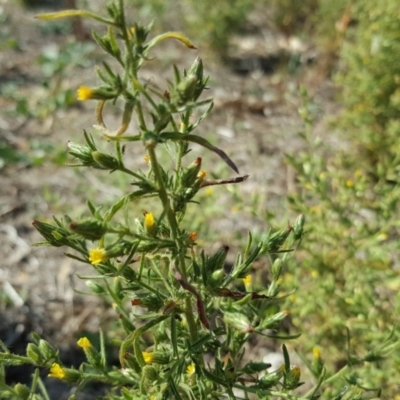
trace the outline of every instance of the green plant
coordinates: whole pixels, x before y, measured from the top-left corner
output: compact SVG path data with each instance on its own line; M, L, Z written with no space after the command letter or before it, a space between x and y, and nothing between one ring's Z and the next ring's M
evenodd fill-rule
M107 398L118 399L186 399L239 398L234 393L234 388L266 399L272 396L289 396L300 384L300 368L291 364L287 348L283 346L284 364L277 370L268 374L269 364L244 359L244 346L255 333L271 339L286 338L278 332L279 324L289 313L285 310L280 310L276 303L282 300L279 281L284 263L301 238L304 220L300 215L293 225L274 232L268 232L256 243L249 233L247 243L229 271L225 269L225 261L229 248L224 246L210 256L196 246L197 234L186 229L186 212L188 208L201 209L195 200L198 191L209 185L239 183L247 177L242 177L216 182L210 180L202 169L202 158L190 159L190 144L195 143L217 154L237 173L237 168L225 152L193 132L212 109L212 99L199 100L208 80L203 75L203 62L197 57L190 68L182 72L175 66L173 79L165 90L154 88L141 78L140 69L149 58L151 50L166 39L176 39L191 49L195 47L183 34L171 32L148 39L150 27L137 23L128 25L122 0L106 5L107 17L80 10L41 15L42 20L78 16L91 18L107 26L105 35L94 33L95 40L103 50L115 59L120 68L104 62L97 72L102 84L96 87L80 86L77 93L79 101L97 100L96 115L98 126L95 136L84 131L85 144L68 143L68 153L76 159L76 165L101 170L105 173L124 174L132 178L132 190L112 205L97 205L88 200L88 213L81 218L55 218L52 223L35 220L33 224L44 238L44 245L70 248L66 256L93 266L94 276L84 276L92 293L112 299L122 331L113 332L114 344L118 348L120 365L116 368L108 364L105 349L105 335L101 332L99 348L92 344L86 336L77 342L87 358L77 369L64 365L56 348L34 334L25 356L12 354L3 344L0 356L0 396L4 398L46 398L44 387L36 371L31 388L20 384L9 386L5 383L4 365L30 364L50 369L50 376L76 385L79 392L88 382L102 382L111 386ZM271 259L270 284L260 292L253 290L250 273L254 262L260 256ZM103 113L108 102L120 101L125 105L121 125L115 130L108 129L103 122ZM124 153L126 146L141 145L148 162L148 171L130 169ZM135 206L139 200L145 200L147 209L143 217ZM160 163L160 153L170 154L169 163ZM134 115L137 124L135 133L128 130ZM108 143L108 152L98 146L101 139ZM288 335L287 340L299 335ZM38 387L43 395L36 394Z
M396 204L400 191L394 185L377 183L365 167L364 159L354 150L359 144L348 140L353 129L348 126L347 143L335 152L328 151L325 141L319 137L314 138L312 104L304 91L304 103L300 110L306 128L303 134L306 150L295 157L288 155L288 161L297 171L298 189L288 197L293 211L306 214L308 229L302 251L299 255L303 269L291 266L285 278L300 289L289 301L295 326L302 326L307 334L299 340L298 351L308 353L315 345L322 349L320 354L328 353L329 357L325 358L327 369L333 371L346 362L348 367L346 380L354 390L369 389L372 393L381 387L382 395L392 398L398 391L396 372L400 361L395 351L399 346L398 315L398 304L396 300L398 285L396 266L397 241L393 235L396 225ZM330 399L339 388L340 380L328 386L323 398ZM343 347L347 348L348 356L343 356Z

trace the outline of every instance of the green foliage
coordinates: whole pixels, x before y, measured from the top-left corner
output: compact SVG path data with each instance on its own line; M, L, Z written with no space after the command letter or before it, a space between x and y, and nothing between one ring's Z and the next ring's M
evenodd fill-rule
M346 108L343 119L344 127L354 128L351 130L358 133L352 135L353 140L357 139L361 147L361 152L367 156L367 172L376 176L377 180L384 179L397 181L397 159L399 152L399 145L398 136L400 129L400 91L399 87L400 77L400 25L398 5L396 1L389 1L383 5L360 1L353 7L358 24L348 32L348 39L343 49L342 57L345 64L342 72L337 75L337 83L342 86L342 100Z
M226 0L216 2L212 0L197 1L193 0L184 0L184 6L187 11L187 17L188 29L193 32L193 35L209 46L215 51L217 55L223 58L225 56L230 44L230 39L233 34L241 34L246 23L248 15L254 6L254 2L250 0Z
M373 16L375 24L383 23L379 31L389 39L383 48L378 47L372 56L375 27L367 17L362 23L363 13L352 40L346 44L344 52L347 67L338 77L343 84L343 101L346 106L340 119L342 145L334 152L327 152L327 138L314 137L312 131L313 120L312 105L304 92L304 106L299 110L307 127L303 134L307 150L296 157L288 156L288 162L297 170L298 190L290 195L289 200L293 209L306 215L308 231L301 256L303 269L294 266L287 278L300 289L290 304L295 310L294 325L303 326L308 333L300 347L307 353L315 344L331 354L330 369L334 371L337 363L348 362L352 372L345 379L354 387L373 389L381 387L386 395L391 398L399 391L398 383L393 377L400 361L394 350L399 346L398 318L399 308L396 300L400 282L397 271L399 246L396 233L398 226L398 208L400 193L396 175L399 165L397 148L399 132L392 128L397 125L398 110L392 100L396 89L394 82L399 71L396 59L392 57L399 42L389 40L400 33L400 27L390 7L364 5L361 10L370 10L366 15ZM328 400L339 387L338 382L323 394ZM348 355L344 360L340 354L343 347L347 348ZM371 55L366 64L359 63L367 54ZM371 361L380 361L377 366L365 364Z

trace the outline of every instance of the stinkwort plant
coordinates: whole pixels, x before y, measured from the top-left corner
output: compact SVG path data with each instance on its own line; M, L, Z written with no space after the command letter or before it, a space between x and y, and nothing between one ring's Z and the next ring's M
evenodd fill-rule
M260 399L281 398L295 398L293 392L300 384L300 368L291 364L288 351L283 344L283 364L278 370L267 371L270 365L245 353L245 346L254 335L275 339L290 339L299 335L283 336L278 330L280 322L288 316L288 311L279 309L277 302L289 294L280 289L282 268L286 260L302 238L304 219L301 215L292 225L275 232L268 232L256 243L249 232L244 250L238 254L232 268L227 268L225 261L229 248L225 245L210 256L197 247L197 234L186 229L188 208L192 207L201 212L201 204L196 203L196 194L206 186L218 184L231 184L243 181L247 176L215 181L207 178L200 158L191 159L190 145L194 143L218 154L236 174L238 169L225 152L193 132L212 109L212 99L199 99L207 84L201 59L197 57L188 70L174 68L173 80L161 90L140 77L140 69L149 58L151 50L166 39L176 39L189 48L194 48L193 43L180 33L170 32L148 39L150 27L128 22L122 0L106 5L107 17L80 10L39 15L44 20L78 16L94 19L107 27L105 35L93 34L98 45L116 61L117 67L105 62L96 70L102 85L96 87L80 86L77 92L79 101L96 100L97 127L92 134L84 131L84 144L68 142L68 151L82 167L98 169L108 173L128 175L132 180L132 190L109 207L88 201L89 216L78 219L54 217L53 223L36 220L32 223L45 240L42 244L72 249L65 255L93 267L95 275L83 277L94 294L111 298L122 330L113 335L113 343L118 346L119 366L113 366L107 361L105 346L107 335L101 332L99 349L84 336L77 343L85 353L86 361L76 368L64 364L57 349L34 333L25 356L12 354L3 344L0 356L0 397L20 399L48 398L37 369L30 388L22 384L8 386L5 382L5 366L28 364L49 369L49 376L75 385L78 393L88 382L100 382L111 385L106 399L190 399L249 398L252 394ZM260 291L253 290L251 279L252 264L263 256L269 266L269 284ZM105 106L120 100L124 106L121 124L116 130L107 129L102 118ZM134 145L141 147L148 164L148 171L129 169L124 148ZM315 398L324 370L322 361L316 356L315 369L317 384L307 398ZM134 205L145 199L148 208L143 216ZM132 118L136 118L137 128L133 134L129 128ZM100 140L110 147L108 152L98 148ZM167 156L171 161L161 163Z

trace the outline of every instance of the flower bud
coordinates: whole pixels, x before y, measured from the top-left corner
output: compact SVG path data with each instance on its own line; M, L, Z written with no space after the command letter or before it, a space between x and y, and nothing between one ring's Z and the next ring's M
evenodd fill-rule
M211 287L215 287L219 286L222 282L225 276L225 272L224 269L217 269L219 270L215 270L211 275L208 283L209 283Z
M219 269L223 269L226 257L230 247L225 245L218 249L216 253L209 258L206 262L206 269L207 273L211 273L216 270Z
M124 356L124 366L128 366L127 367L132 369L136 372L139 373L141 372L141 368L134 355L130 353L126 353Z
M272 274L272 279L275 280L279 279L280 276L282 271L282 266L283 264L281 259L279 258L277 258L274 262L272 266L271 272Z
M42 355L46 360L50 360L55 359L58 357L58 352L46 341L42 339L39 342L39 349Z
M296 220L293 226L294 238L296 240L302 239L301 238L303 234L304 230L305 217L304 214L301 214Z
M95 240L99 240L107 231L107 225L103 222L93 218L91 218L78 222L71 222L69 226L71 230L80 235L86 239L94 241Z
M97 151L92 151L92 156L95 161L98 165L100 167L104 169L113 170L111 171L119 169L121 165L120 164L116 158L107 154Z
M157 228L154 216L151 212L145 212L144 227L146 231L149 235L155 235Z
M157 381L158 377L159 374L158 374L156 369L153 367L155 366L147 365L142 368L142 373L144 377L144 379L148 382L153 382Z
M289 371L285 373L285 383L284 385L286 389L291 390L296 389L300 384L301 371L299 367L295 366Z
M278 383L283 376L284 373L282 369L277 369L279 370L274 371L263 376L260 380L260 386L264 389L268 389L278 384Z
M39 348L36 344L30 343L27 346L27 355L34 363L39 365L42 364L43 359Z
M169 363L170 361L170 356L168 352L164 351L156 351L152 353L152 362L156 364L159 364L164 365Z
M289 227L285 229L282 229L272 234L267 236L260 252L260 256L261 254L270 253L274 253L278 251L279 249L284 243L288 237L292 229L293 228Z
M69 142L67 143L68 153L70 154L74 157L81 161L81 165L85 166L98 168L98 164L94 160L92 155L93 149L88 146L72 143L74 142Z
M92 88L82 85L77 90L77 98L79 101L94 100L106 100L115 99L120 94L112 88L107 86L100 86Z
M105 292L104 288L100 285L93 281L88 280L88 281L85 282L86 286L90 289L95 293L97 294L101 294L105 293Z
M192 100L195 101L197 100L205 88L208 80L208 78L204 79L203 78L204 69L202 59L198 56L193 63L191 67L188 72L188 76L195 76L196 78L196 85L194 91L193 90Z
M97 350L91 343L87 337L83 337L78 340L77 345L82 348L88 361L92 366L100 368L102 367L101 357L99 352Z
M263 321L260 324L258 328L261 329L269 329L274 327L280 322L284 320L289 314L288 310L284 310L282 311L277 313L273 315L268 317Z
M172 103L177 106L181 106L191 101L195 100L195 95L197 84L197 77L194 75L189 75L182 80L182 81L177 84L172 93L171 98Z
M72 369L66 369L62 367L57 363L53 363L50 369L49 375L47 376L63 380L64 380L71 383L75 383L79 381L81 377L81 373L79 371Z
M183 170L181 177L181 185L184 187L191 187L196 180L197 176L200 171L202 160L199 156L195 161L191 163L188 167Z
M132 300L131 303L133 306L140 306L150 311L159 311L164 304L162 300L157 296L152 295L148 295L146 296L141 298L137 298Z
M248 333L252 333L255 329L251 326L250 322L246 316L242 314L238 313L226 312L224 315L224 320L226 324L231 326L237 330L241 333L245 334Z
M70 244L70 238L69 240L70 233L65 229L59 226L54 225L36 220L34 220L32 224L37 231L43 236L50 245L57 247Z
M313 356L311 366L311 371L313 372L314 376L318 378L320 376L323 369L324 364L321 358L321 352L319 348L318 347L314 347L316 348L313 348Z
M19 383L14 386L14 388L15 392L19 395L18 399L24 400L28 400L31 394L30 389L25 385Z

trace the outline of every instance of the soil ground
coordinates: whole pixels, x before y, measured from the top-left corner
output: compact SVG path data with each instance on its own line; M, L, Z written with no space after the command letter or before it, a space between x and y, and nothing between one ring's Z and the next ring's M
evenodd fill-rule
M39 154L44 160L39 167L25 161L5 165L0 171L0 299L0 338L15 352L24 354L30 332L34 331L62 349L66 362L74 364L80 361L80 352L75 349L75 339L83 332L97 332L101 321L114 318L98 299L78 294L78 290L85 290L85 286L75 275L87 272L87 268L62 255L65 249L31 246L42 239L32 227L32 220L36 218L44 220L82 209L88 191L104 200L116 198L124 189L108 189L97 172L89 171L81 172L47 160L44 154ZM294 185L294 178L284 162L284 154L297 152L302 145L298 135L303 125L296 111L300 103L298 91L300 85L306 85L318 105L321 118L336 111L333 84L320 73L316 65L300 65L296 74L290 75L275 66L268 74L257 68L236 74L231 67L217 62L209 49L200 47L198 51L189 51L178 43L168 42L154 52L155 58L143 72L143 76L159 85L165 85L163 78L170 76L172 63L188 68L197 54L203 57L206 71L210 78L208 94L216 99L214 111L200 129L207 136L214 137L214 142L228 153L238 166L242 174L250 174L250 178L239 186L239 190L250 197L256 192L262 196L266 209L287 213L283 208L285 194ZM38 63L38 56L49 49L57 49L76 40L72 34L56 34L43 28L44 23L34 19L35 11L25 9L13 1L1 0L0 15L4 29L2 36L15 39L17 46L0 50L0 86L13 84L18 95L25 96L33 105L48 95L43 84L43 69ZM50 112L42 118L32 118L15 113L15 96L6 95L0 89L0 141L21 154L38 157L37 142L46 143L51 151L63 150L68 140L81 141L83 128L90 130L94 122L94 103L76 104ZM67 70L62 83L72 89L95 82L93 64L102 59L101 53L94 50L88 53L89 65ZM246 231L254 221L226 211L215 228L221 232ZM68 395L68 390L52 379L48 385L51 398L58 399ZM8 377L10 381L27 381L31 371L9 368ZM107 124L115 125L121 114L117 106L106 119ZM131 149L133 162L142 163L142 149ZM247 58L244 52L235 54L235 63ZM227 178L231 174L226 167L221 174ZM222 196L214 201L223 204L226 199ZM323 121L316 129L323 132ZM263 350L249 349L259 355ZM90 30L91 24L86 24L86 29ZM39 151L46 153L46 146Z

